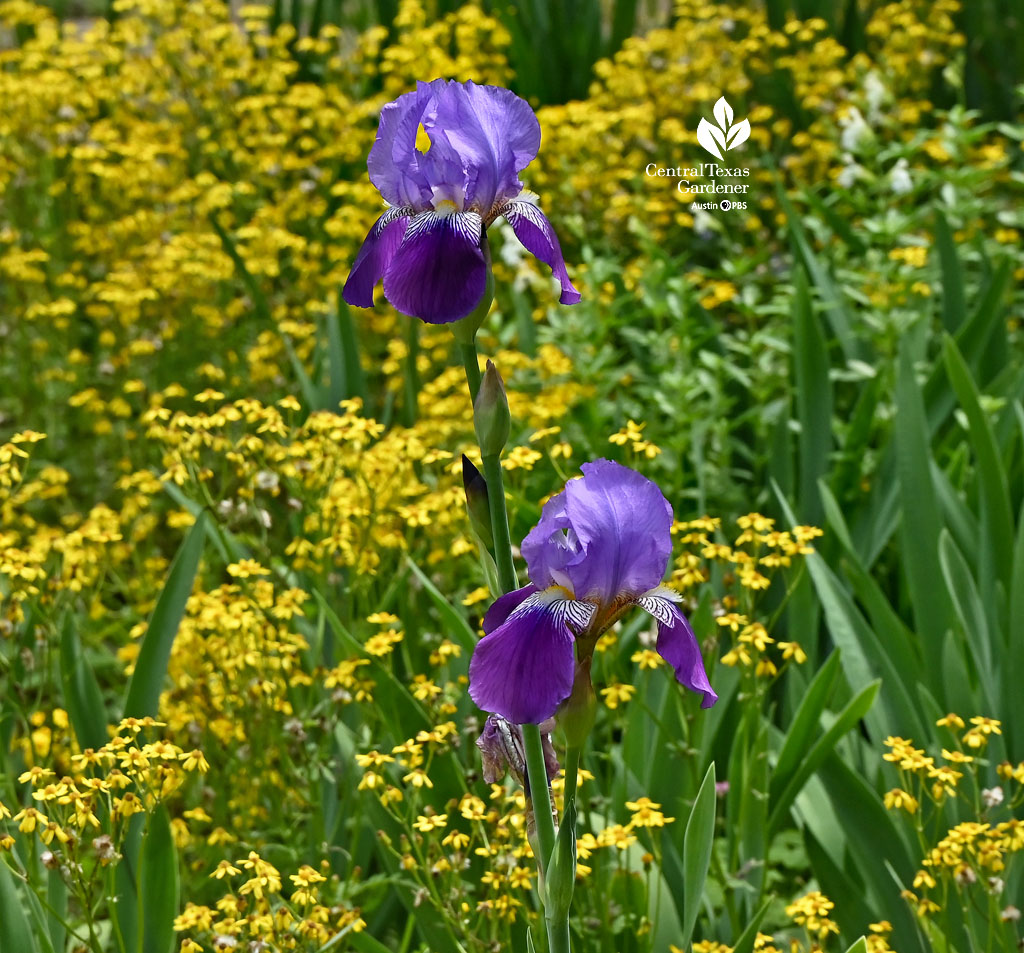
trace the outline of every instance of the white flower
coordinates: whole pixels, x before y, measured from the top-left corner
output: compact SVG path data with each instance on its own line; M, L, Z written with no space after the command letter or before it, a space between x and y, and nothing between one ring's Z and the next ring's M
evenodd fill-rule
M909 164L905 158L900 158L890 173L890 185L893 192L898 195L903 195L913 190L913 182L909 170Z
M981 791L981 798L986 807L995 807L1002 803L1004 799L1004 793L1001 787L988 788Z
M840 138L840 146L844 151L855 153L861 149L874 137L870 127L857 107L851 107L847 114L838 121L842 130Z

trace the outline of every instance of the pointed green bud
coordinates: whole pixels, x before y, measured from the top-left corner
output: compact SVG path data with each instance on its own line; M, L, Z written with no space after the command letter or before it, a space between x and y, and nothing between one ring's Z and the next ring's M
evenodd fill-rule
M545 870L545 918L554 921L564 920L568 916L575 884L577 859L575 827L577 815L574 797L566 804L554 847Z
M567 748L581 748L588 737L596 719L597 700L591 677L591 666L592 656L588 655L577 662L572 692L559 708L555 716L556 724Z
M502 379L492 361L488 360L474 407L474 425L481 453L484 457L500 455L509 438L510 430L510 415L506 393Z
M462 455L462 473L468 512L472 528L482 543L490 549L493 545L487 485L483 476L468 458Z

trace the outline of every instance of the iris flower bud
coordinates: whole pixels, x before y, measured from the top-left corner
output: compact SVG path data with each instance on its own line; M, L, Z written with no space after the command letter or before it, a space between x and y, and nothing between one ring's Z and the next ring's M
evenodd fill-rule
M511 420L505 388L501 377L492 361L488 360L474 407L474 425L481 453L484 457L500 455L509 438Z
M463 454L462 461L462 473L468 512L472 528L484 545L489 549L493 544L487 484L483 476L468 458Z

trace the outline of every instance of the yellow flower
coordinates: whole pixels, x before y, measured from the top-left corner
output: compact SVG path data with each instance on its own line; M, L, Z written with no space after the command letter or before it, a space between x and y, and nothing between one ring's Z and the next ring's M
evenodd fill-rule
M658 668L663 662L662 657L655 651L648 649L642 649L633 653L631 657L631 661L638 664L641 670L647 669L652 670Z
M413 825L416 830L426 833L435 830L443 829L447 824L447 814L439 814L437 815L419 815Z
M649 828L656 827L662 827L674 821L674 817L666 817L660 810L661 805L652 801L646 797L642 797L634 802L626 802L626 808L634 814L626 829L641 827Z
M891 790L884 795L884 804L887 809L903 809L910 813L914 813L918 810L919 806L917 799L902 789L896 788Z
M614 683L600 690L605 703L608 708L613 710L626 703L631 699L636 690L635 686L621 683Z

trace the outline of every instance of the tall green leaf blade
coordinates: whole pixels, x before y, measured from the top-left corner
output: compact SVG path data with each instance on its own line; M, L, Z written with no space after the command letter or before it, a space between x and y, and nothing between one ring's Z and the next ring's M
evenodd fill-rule
M70 720L80 747L98 749L108 742L107 728L108 720L102 694L98 682L81 645L75 627L75 617L69 612L62 622L60 650L60 668L65 700Z
M715 766L712 761L701 785L687 821L683 844L684 889L681 944L684 948L689 945L698 912L701 906L713 845L715 822Z
M433 602L446 626L446 630L453 636L467 653L472 653L478 640L476 635L463 616L440 591L429 578L412 560L408 558L407 563Z
M827 473L832 444L832 392L829 377L829 359L826 340L811 301L805 273L800 269L797 274L793 311L793 354L796 404L800 426L799 441L800 458L799 485L800 518L807 522L818 525L822 517L822 505L818 492L818 481Z
M777 832L786 819L793 802L807 780L834 750L840 739L864 717L873 704L881 682L876 680L857 693L839 714L835 721L811 748L778 797L774 799L768 824L770 832Z
M993 619L991 624L974 580L966 563L947 530L943 530L940 539L940 562L945 583L950 594L966 641L964 659L969 671L976 670L986 697L975 706L977 710L1000 711L1000 690L995 668L1000 655L999 646L992 646L993 635L992 628L997 622Z
M785 214L791 240L799 257L811 278L821 298L825 313L832 330L847 360L864 358L863 349L853 334L853 320L846 305L843 293L819 258L815 254L800 222L800 218L781 185L777 190L778 199Z
M33 939L31 924L23 900L20 896L14 875L4 861L0 859L0 950L21 953L33 953L38 949Z
M982 539L979 549L979 577L987 594L991 597L994 587L986 581L999 579L1008 586L1013 554L1013 519L1007 475L997 446L992 426L981 406L978 390L963 357L953 340L947 336L944 343L943 354L948 376L969 424L969 433L975 456L980 492Z
M881 796L869 786L861 775L834 752L822 765L819 773L845 833L846 845L866 886L867 899L874 909L885 909L894 927L892 946L904 953L926 953L919 938L915 919L905 904L888 902L894 895L892 875L879 860L879 844L885 845L885 858L891 865L901 883L911 883L916 867L907 842L888 811L883 806Z
M925 655L938 655L944 633L951 621L951 607L948 594L935 584L941 577L938 554L938 541L941 522L930 471L931 455L923 399L915 377L908 348L901 347L896 394L897 409L894 433L902 517L901 532L904 568L915 621L915 630L924 648Z
M772 902L769 897L762 905L749 922L737 940L732 953L753 953L756 940L760 925Z
M201 513L189 531L172 564L163 590L158 598L145 633L124 703L124 717L156 716L173 644L198 570L206 533L206 513Z
M943 325L947 332L952 333L963 323L967 310L964 283L963 269L959 260L951 231L947 222L941 211L936 211L934 239L939 256L942 287L942 311Z
M142 926L141 953L171 953L175 940L174 921L178 912L180 888L177 851L173 838L168 811L160 804L150 816L148 826L142 841L139 871L139 915Z
M1020 673L1024 671L1024 507L1019 518L1013 558L1013 569L1009 594L1009 607L1007 631L1009 646L1005 664L1001 666L1003 675L1004 695L1008 710L1008 717L1004 729L1008 734L1007 742L1008 750L1014 760L1024 759L1024 692L1019 690Z
M841 650L835 649L814 677L804 696L787 733L771 778L770 802L774 803L791 781L811 744L811 740L818 728L821 715L832 693L839 671Z

